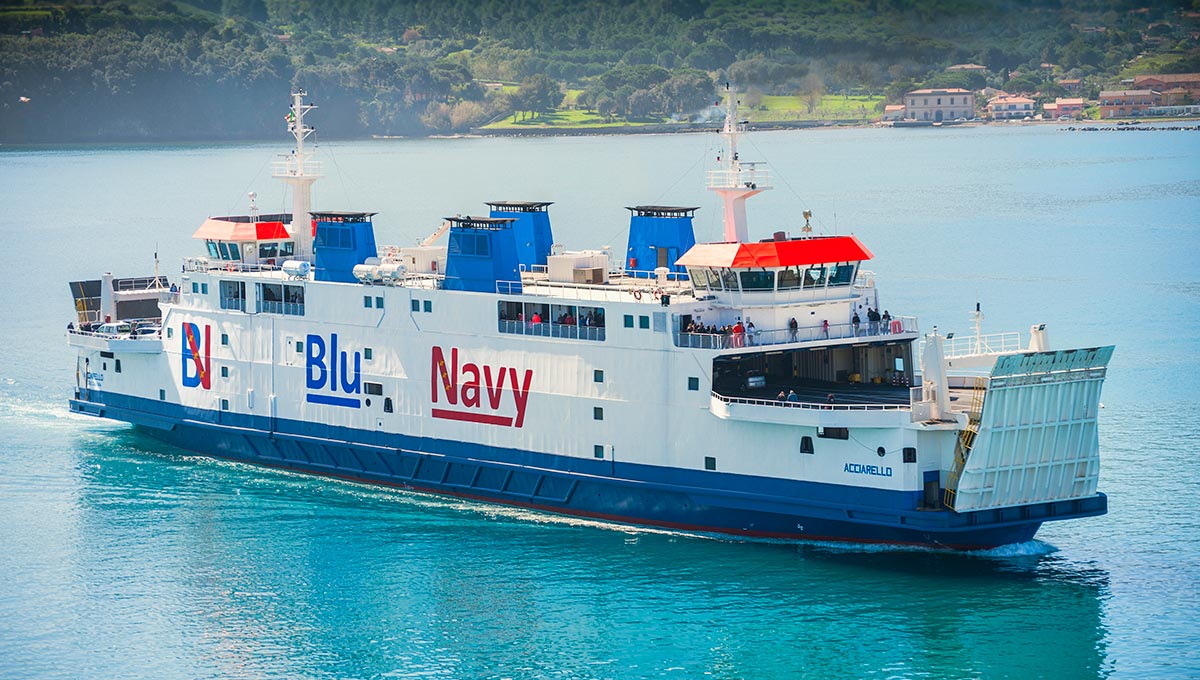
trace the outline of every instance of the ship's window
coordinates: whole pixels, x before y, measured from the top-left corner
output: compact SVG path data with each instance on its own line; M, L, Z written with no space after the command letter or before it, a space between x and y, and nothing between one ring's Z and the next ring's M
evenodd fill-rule
M113 352L105 351L101 351L99 355L103 358L114 358L115 354Z
M915 447L903 447L903 463L917 463L917 451Z
M219 251L216 242L209 240L205 242L210 256L215 259L220 257Z
M218 247L219 245L220 259L224 260L231 259L229 252L229 248L227 242L219 242Z
M241 256L239 248L236 243L230 243L228 248L230 255L230 259L235 260L240 260Z
M814 454L814 446L812 436L802 436L800 444L800 453L805 454Z
M102 371L107 371L107 362L102 362Z
M375 299L375 307L379 309L383 309L384 305L384 298L378 295Z
M741 288L745 291L750 291L773 290L774 286L774 272L770 271L740 271Z
M220 399L220 409L224 411L229 411L229 403L228 399Z
M726 268L722 268L718 270L720 275L723 288L729 291L738 291L737 278L736 274L732 269Z
M363 296L363 302L364 308L368 308L372 307L372 296Z
M287 258L293 256L294 252L294 242L290 241L286 241L279 244L279 256L282 258Z
M296 352L300 353L303 352L303 341L296 341L295 346L296 344Z
M689 377L687 383L687 389L690 391L699 391L699 377Z
M315 246L336 249L350 250L355 247L353 231L351 227L338 224L318 223L315 241Z
M803 287L807 288L825 286L826 267L809 267L804 271Z
M593 407L593 416L594 420L604 420L603 411L603 407Z
M239 281L219 281L220 305L222 309L227 309L245 311L245 282Z
M387 413L392 413L394 410L392 397L386 397L384 401L384 411Z
M818 429L817 436L821 438L826 438L848 440L849 436L848 428L840 427L823 427Z
M278 255L278 244L274 242L267 243L259 243L258 256L261 259L276 258Z
M466 256L490 257L490 241L487 234L479 234L460 231L451 231L448 247L448 254L460 254Z
M305 294L305 290L304 286L294 285L284 285L284 299L283 314L304 316Z
M899 356L894 358L894 363L895 371L900 372L904 372L904 358Z
M641 315L638 317L639 327L641 329L650 329L650 321L649 316Z
M601 369L594 369L594 382L599 383L604 383L604 371Z
M420 312L420 301L414 298L411 302L411 312Z
M199 293L199 283L197 282L192 282L191 286L193 295L194 294Z
M381 396L382 394L382 384L374 382L364 382L363 385L365 394Z
M432 301L428 300L423 301L424 312L428 313L432 312Z
M846 263L829 267L828 286L836 286L849 285L853 282L854 278L855 265Z
M634 319L633 315L624 315L624 327L629 328L634 328Z
M704 459L704 466L705 470L716 471L716 458L711 456L706 456Z
M222 366L221 369L221 377L224 378L228 378L229 376L229 370L228 366Z
M222 332L221 337L221 345L226 346L230 345L229 344L229 338L228 334Z
M877 450L877 455L880 457L885 457L886 455L886 449L883 447L878 447Z
M114 370L118 373L122 372L121 367L121 360L119 359L115 359Z
M200 286L200 290L201 294L206 295L208 294L208 286L207 282L203 282Z
M800 272L798 267L788 267L778 271L778 282L777 289L784 290L799 288L801 287L801 279Z
M165 389L160 389L159 392L159 400L161 401L165 401L166 399L166 394Z
M366 398L365 401L365 405L368 407L370 407L372 403L370 399L371 398Z
M172 339L173 335L173 328L169 327L168 326L167 333L167 337Z
M365 347L363 351L363 358L366 360L372 360L373 356L373 349L369 347Z
M598 444L594 446L594 453L593 451L594 458L601 459L605 457L604 450L604 446Z

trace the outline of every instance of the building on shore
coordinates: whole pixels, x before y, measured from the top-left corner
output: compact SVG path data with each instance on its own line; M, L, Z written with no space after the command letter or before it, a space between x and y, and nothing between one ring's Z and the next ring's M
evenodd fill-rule
M1152 74L1137 76L1133 79L1133 90L1153 90L1159 92L1163 92L1180 88L1189 92L1194 99L1200 100L1200 73L1184 73L1180 74Z
M886 105L882 118L885 121L894 121L904 119L906 106L902 104L896 105Z
M1115 118L1129 116L1149 115L1147 109L1160 105L1160 98L1157 92L1147 89L1135 89L1131 90L1108 90L1100 92L1099 101L1100 117L1104 119Z
M1077 119L1081 118L1083 114L1084 102L1082 98L1061 98L1056 98L1055 103L1048 103L1043 106L1044 112L1046 118L1057 118L1066 116L1072 118Z
M960 118L969 119L975 116L975 100L973 92L960 88L932 88L915 90L906 94L904 99L905 109L903 119L937 122L953 120Z
M1017 95L1009 95L1005 94L994 97L988 101L987 108L990 116L993 120L1020 119L1028 117L1032 118L1035 114L1035 100Z
M988 70L986 66L972 63L966 64L957 64L947 67L945 70L949 72L985 72Z
M1081 90L1082 86L1082 79L1063 79L1058 81L1058 85L1068 92L1077 92Z

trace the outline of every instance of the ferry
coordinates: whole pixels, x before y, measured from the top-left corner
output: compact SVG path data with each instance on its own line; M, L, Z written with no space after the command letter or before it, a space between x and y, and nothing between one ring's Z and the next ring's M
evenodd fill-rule
M631 205L626 249L568 250L554 240L548 201L493 200L483 216L450 216L419 246L377 245L372 213L313 209L311 195L322 170L312 151L306 92L295 91L286 121L295 146L272 170L290 189L291 213L259 214L252 193L247 214L209 217L194 234L200 254L184 259L179 276L103 277L70 283L76 314L66 334L78 362L71 412L131 423L159 439L201 455L615 523L748 539L885 543L968 550L1028 541L1044 522L1103 515L1108 501L1099 490L1097 414L1111 346L1051 350L1044 326L1034 326L1025 345L1017 334L954 339L920 329L917 318L889 314L868 264L875 256L857 236L814 234L807 211L798 233L749 238L745 201L771 188L766 165L740 159L736 96L727 93L720 155L705 181L723 205L723 243L696 243L691 206Z

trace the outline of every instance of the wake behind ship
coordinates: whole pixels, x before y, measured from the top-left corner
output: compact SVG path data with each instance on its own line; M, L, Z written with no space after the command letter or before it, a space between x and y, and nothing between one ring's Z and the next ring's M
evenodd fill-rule
M1034 325L1025 348L1016 334L959 338L920 333L916 318L890 314L865 263L875 256L854 236L813 236L806 220L798 238L780 231L761 241L749 240L744 201L770 187L769 170L739 157L736 98L728 97L721 155L706 182L724 204L724 243L695 243L692 206L633 206L626 251L566 250L554 242L547 202L493 201L486 217L452 217L417 247L376 246L372 213L312 210L312 187L321 171L305 144L311 134L303 92L296 92L287 121L296 147L273 173L291 187L292 213L250 214L209 218L195 233L204 254L185 259L180 278L104 278L70 284L78 313L67 336L77 353L77 379L71 411L133 423L162 440L203 454L300 471L617 522L748 537L900 543L969 549L1026 541L1046 522L1106 513L1107 499L1098 490L1097 410L1111 347L1049 350L1044 327Z

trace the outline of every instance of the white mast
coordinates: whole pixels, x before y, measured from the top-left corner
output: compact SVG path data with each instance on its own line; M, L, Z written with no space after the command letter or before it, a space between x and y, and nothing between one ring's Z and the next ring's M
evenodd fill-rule
M292 92L292 104L287 118L287 130L295 137L295 147L285 160L274 163L273 176L290 185L292 189L292 211L291 234L296 243L294 259L312 262L313 257L311 205L312 185L320 176L320 163L312 159L312 153L305 149L304 142L316 130L304 123L304 115L317 106L303 103L303 99L307 94L302 88Z
M726 141L719 160L719 169L708 172L708 189L720 194L723 204L724 241L741 243L748 240L745 205L746 199L770 188L768 171L757 168L758 162L741 162L737 148L738 135L745 130L745 126L737 121L737 99L726 82L726 97L727 101L725 122L721 134Z

